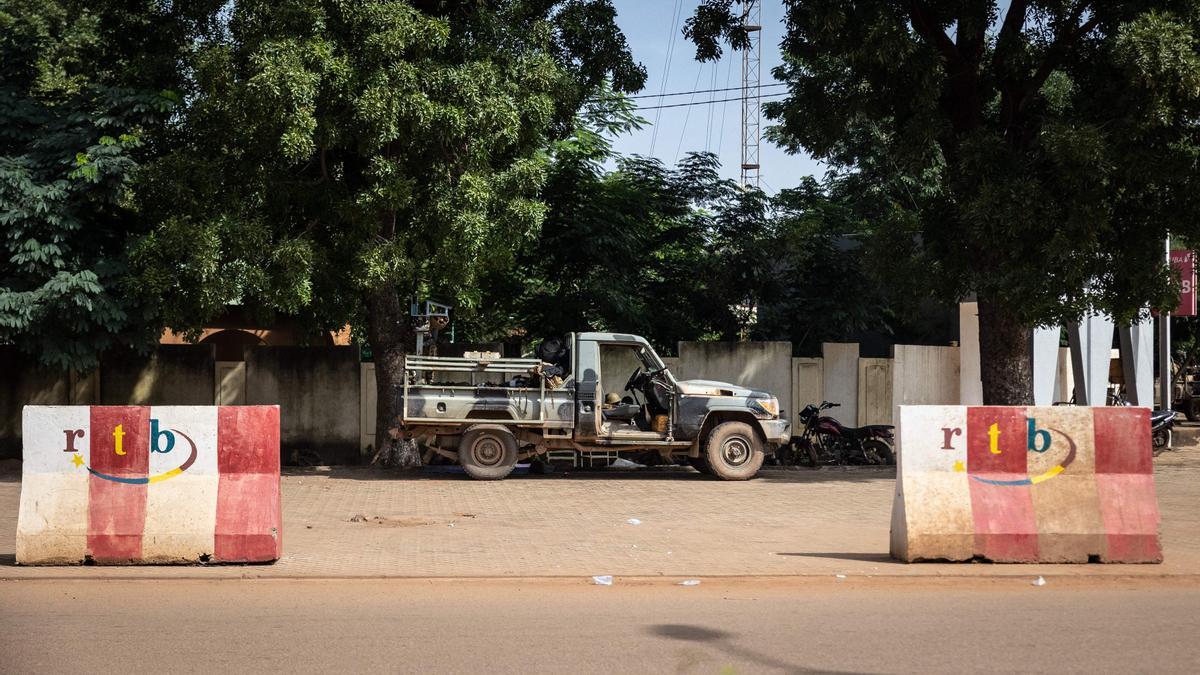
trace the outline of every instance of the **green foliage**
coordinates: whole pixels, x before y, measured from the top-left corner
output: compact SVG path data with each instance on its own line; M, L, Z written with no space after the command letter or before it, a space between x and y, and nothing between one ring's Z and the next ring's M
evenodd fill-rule
M775 220L773 236L765 241L764 254L774 261L775 268L763 290L753 336L765 339L789 339L797 353L820 355L822 342L841 341L869 332L892 333L897 322L885 288L886 281L870 267L870 258L863 243L870 236L869 226L859 215L858 194L847 193L843 184L835 182L829 188L808 177L795 189L782 191L774 200Z
M0 344L13 344L47 366L92 368L100 351L119 345L144 346L157 338L160 329L152 308L130 297L123 289L128 271L127 246L145 228L129 194L142 162L153 153L152 140L179 98L166 88L176 84L172 51L164 49L184 18L151 2L127 8L122 3L6 0L0 3L0 228Z
M306 317L315 329L378 321L392 326L401 317L371 317L364 300L373 292L431 294L467 309L480 303L480 275L511 263L514 249L535 237L548 209L541 199L549 157L545 148L568 133L576 109L608 77L618 91L640 88L645 72L632 61L608 0L570 0L566 2L336 2L331 0L241 1L233 3L226 30L200 43L195 54L195 91L179 119L179 148L156 163L139 203L159 224L135 253L141 293L166 299L165 316L170 326L195 330L233 299L259 312L285 311Z
M862 210L888 251L897 290L929 292L953 302L973 292L996 303L1024 325L1057 323L1097 309L1128 320L1148 305L1169 307L1174 290L1161 251L1167 233L1194 240L1198 231L1200 83L1200 3L1191 1L1103 2L1052 0L976 1L968 3L808 0L787 4L784 62L773 74L790 87L787 99L764 104L766 115L775 122L768 137L795 152L804 148L864 188ZM737 19L725 0L709 0L690 26L701 58L719 53L719 41L736 33Z
M661 353L673 354L679 340L732 339L790 339L800 353L819 353L821 341L848 338L867 330L890 330L874 278L863 271L864 252L852 237L863 234L851 194L830 195L810 180L801 188L772 198L719 178L715 155L691 153L672 170L649 158L620 156L612 151L610 138L642 124L622 97L606 94L597 99L605 104L585 107L576 132L556 145L544 196L549 212L538 237L524 245L511 268L489 276L483 285L487 292L479 310L457 312L455 321L460 335L469 340L490 340L518 336L532 339L579 330L623 331L645 335Z

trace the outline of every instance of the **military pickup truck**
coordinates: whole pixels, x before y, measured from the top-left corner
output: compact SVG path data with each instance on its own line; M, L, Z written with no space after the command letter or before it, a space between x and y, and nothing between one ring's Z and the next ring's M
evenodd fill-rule
M436 453L459 463L472 478L504 479L518 462L554 450L639 452L657 451L665 458L684 458L699 471L726 480L746 480L755 477L767 455L790 440L789 424L773 394L712 380L678 380L644 338L630 334L588 332L569 335L553 353L542 358L465 358L410 356L406 359L400 431Z

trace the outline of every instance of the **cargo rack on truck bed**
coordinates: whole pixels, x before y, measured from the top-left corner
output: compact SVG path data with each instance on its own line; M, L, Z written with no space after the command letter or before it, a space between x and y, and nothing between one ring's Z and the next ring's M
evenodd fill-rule
M545 364L537 358L504 358L488 359L457 357L406 356L404 364L404 395L402 409L402 422L463 422L480 421L475 419L435 417L409 415L410 386L414 386L453 390L503 389L510 391L537 391L539 404L536 418L530 421L543 421L546 417L544 408L546 389L545 378L541 376L539 370ZM521 374L538 378L538 387L514 387L491 384L426 384L418 382L410 384L409 373L413 373L413 379L419 379L421 372L449 372L472 373Z

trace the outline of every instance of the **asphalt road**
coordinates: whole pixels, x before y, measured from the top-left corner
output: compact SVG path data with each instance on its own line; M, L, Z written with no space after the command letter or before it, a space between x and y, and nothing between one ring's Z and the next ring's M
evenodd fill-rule
M572 582L266 581L0 581L0 672L29 672L569 672L739 673L758 672L1195 672L1200 660L1200 585L1165 586L1133 581L1090 584L1063 580L1035 588L1026 580L909 583L877 581L718 582L688 588L664 584L603 587Z

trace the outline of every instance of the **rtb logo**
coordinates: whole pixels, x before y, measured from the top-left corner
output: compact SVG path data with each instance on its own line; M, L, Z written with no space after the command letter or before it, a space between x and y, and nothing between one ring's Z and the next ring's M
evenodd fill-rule
M1053 445L1050 430L1038 428L1036 418L1027 418L1027 450L1033 452L1044 453ZM989 450L991 454L1001 454L999 440L1001 433L998 423L992 423L988 428ZM952 439L956 436L962 436L963 430L957 427L951 428L943 427L944 441L941 449L953 450Z
M991 479L981 476L972 475L973 480L994 485L1028 485L1042 482L1061 473L1074 461L1076 454L1076 445L1074 439L1059 429L1039 428L1036 418L1027 416L1025 428L1025 450L1032 453L1043 454L1049 451L1054 445L1052 432L1062 437L1068 445L1068 451L1062 461L1052 468L1036 476L1017 480L1007 480ZM987 428L987 443L989 454L1000 455L1003 451L1000 443L1002 432L998 422L993 422ZM942 427L943 441L942 450L955 450L954 443L955 437L962 436L965 430L959 427ZM956 461L953 469L957 472L965 472L966 468L961 461Z
M198 451L195 443L190 437L177 429L160 429L160 419L150 418L149 453L164 454L171 453L175 447L177 436L183 438L190 447L190 454L181 465L169 471L157 475L142 477L116 476L102 473L86 465L75 444L87 434L84 429L64 429L65 439L64 452L72 454L71 462L77 467L84 466L90 474L106 480L128 484L144 484L160 482L180 474L192 466L197 458ZM125 443L126 431L123 424L116 424L111 431L113 442L113 453L118 456L125 456L129 453Z
M170 430L159 430L159 419L151 418L150 451L158 453L169 453L175 447L175 434ZM124 448L124 439L125 433L123 424L117 424L111 433L114 439L114 451L116 455L126 455L127 453ZM86 432L82 429L64 430L66 437L66 445L64 452L74 453L78 451L74 445L76 439L82 438ZM160 442L165 440L165 446Z

